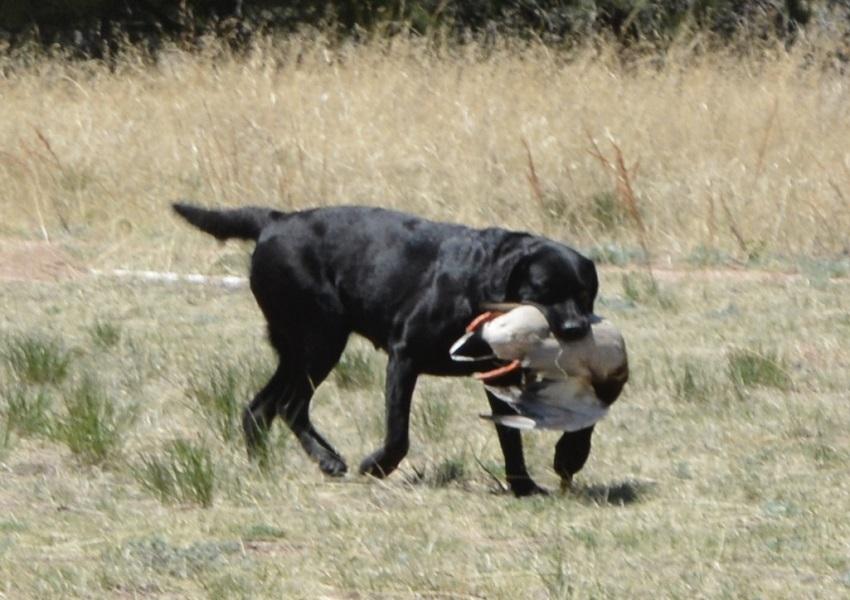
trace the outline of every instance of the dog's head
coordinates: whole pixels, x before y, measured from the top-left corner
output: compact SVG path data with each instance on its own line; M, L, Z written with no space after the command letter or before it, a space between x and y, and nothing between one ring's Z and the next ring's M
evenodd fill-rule
M554 334L559 338L566 341L579 339L588 333L593 320L594 304L598 289L598 279L594 263L569 247L550 241L537 239L529 245L510 270L505 291L505 301L533 302L542 309Z

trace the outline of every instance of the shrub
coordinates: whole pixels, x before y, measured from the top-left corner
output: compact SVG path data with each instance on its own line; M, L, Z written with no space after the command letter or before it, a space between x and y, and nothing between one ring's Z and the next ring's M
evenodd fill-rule
M0 409L0 415L6 428L23 436L39 435L49 433L51 426L51 419L50 410L53 400L46 389L34 389L21 385L13 387L7 387L3 392L2 397L4 402Z
M55 437L66 444L71 452L86 462L96 464L107 462L119 452L123 444L124 434L135 419L136 413L134 408L118 408L102 383L87 373L65 399L65 415L58 420L55 431Z
M64 349L60 341L40 335L23 335L7 340L3 355L12 372L20 379L28 383L39 384L55 384L60 383L68 376L70 360L70 353Z
M176 440L167 447L163 456L142 456L141 465L134 469L135 478L143 487L164 502L174 501L178 502L195 503L203 507L211 506L213 501L216 477L210 451L204 444L195 444L186 440Z

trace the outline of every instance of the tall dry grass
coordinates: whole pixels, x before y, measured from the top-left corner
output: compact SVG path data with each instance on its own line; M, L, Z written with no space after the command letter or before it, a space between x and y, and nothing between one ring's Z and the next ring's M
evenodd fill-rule
M185 245L202 243L168 215L167 202L180 196L211 204L268 204L286 209L354 202L398 208L435 218L535 230L589 249L615 244L627 253L647 245L655 260L681 259L703 251L744 261L767 256L834 255L848 252L850 173L850 87L845 76L824 65L813 44L801 43L794 50L741 58L675 48L665 59L634 60L625 65L605 45L566 56L539 46L500 41L493 47L438 48L431 41L397 40L333 47L312 37L264 41L243 57L225 52L212 41L209 50L190 54L174 47L152 62L129 50L113 66L43 57L3 58L0 93L0 236L81 242L92 262L160 266L178 262ZM633 198L624 197L621 165Z

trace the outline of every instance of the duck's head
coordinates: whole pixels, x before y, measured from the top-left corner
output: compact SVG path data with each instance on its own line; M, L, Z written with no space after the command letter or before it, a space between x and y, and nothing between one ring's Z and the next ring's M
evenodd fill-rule
M588 365L592 374L591 381L595 394L600 401L609 406L618 398L629 377L629 368L625 342L620 332L608 320L593 326L593 345L588 357Z

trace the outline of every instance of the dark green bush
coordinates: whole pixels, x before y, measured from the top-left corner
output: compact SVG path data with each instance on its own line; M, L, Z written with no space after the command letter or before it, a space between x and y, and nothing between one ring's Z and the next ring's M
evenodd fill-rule
M419 33L442 29L458 34L499 32L534 36L549 42L569 41L588 34L610 34L624 41L647 40L657 42L672 39L685 27L709 30L728 38L742 31L761 37L770 36L789 40L799 26L806 24L815 10L822 12L837 8L847 11L847 3L839 0L460 0L453 2L442 0L333 0L329 1L309 0L188 0L184 3L164 0L129 2L122 0L7 0L0 4L0 28L15 35L36 26L42 41L49 43L57 42L95 51L119 30L133 39L158 37L164 34L184 38L210 28L226 32L276 29L293 30L303 26L330 27L357 35L371 31L395 32L409 30Z

